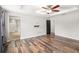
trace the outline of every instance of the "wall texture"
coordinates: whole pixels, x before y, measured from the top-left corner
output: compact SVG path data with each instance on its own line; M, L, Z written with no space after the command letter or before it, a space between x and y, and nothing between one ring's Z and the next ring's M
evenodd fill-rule
M9 32L10 31L9 28L9 19L8 21L9 17L7 16L20 16L20 28L21 26L20 31L20 35L21 33L20 38L22 39L31 38L29 37L34 37L42 35L45 35L46 33L46 22L47 18L48 17L44 16L39 15L41 16L35 15L29 15L21 14L10 12L9 11L6 15L7 19L6 23L7 25L6 24L7 28L7 31ZM50 18L51 22L51 32L54 32L55 27L54 29L55 24L54 26L54 21L53 17ZM39 27L34 27L35 25L39 25ZM8 34L7 32L8 36L10 34Z
M55 34L61 36L68 37L69 38L78 39L79 41L79 10L65 14L61 14L61 15L54 16L55 22Z
M62 14L54 16L53 16L49 19L51 19L51 31L54 32L55 30L55 34L61 36L67 37L75 39L79 39L79 11L73 11L75 12L71 12L66 14ZM38 36L46 34L46 19L48 18L41 16L29 15L18 15L20 16L21 16L21 39L25 39L26 38ZM41 25L37 28L35 28L34 25ZM19 14L14 13L16 14L13 13L13 15L17 15L16 16Z
M34 16L30 16L26 15L27 16L23 16L21 22L21 39L25 39L26 38L38 36L46 34L46 19L43 17ZM34 27L35 25L39 25L39 27Z
M50 16L51 24L51 32L54 33L55 33L55 20L53 16L51 18Z

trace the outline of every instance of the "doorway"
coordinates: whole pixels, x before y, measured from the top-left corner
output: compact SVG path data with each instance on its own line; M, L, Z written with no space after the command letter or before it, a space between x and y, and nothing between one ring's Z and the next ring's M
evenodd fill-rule
M19 40L20 40L20 17L16 16L9 16L9 33L10 41Z
M46 31L47 33L45 34L51 34L51 20L46 20Z

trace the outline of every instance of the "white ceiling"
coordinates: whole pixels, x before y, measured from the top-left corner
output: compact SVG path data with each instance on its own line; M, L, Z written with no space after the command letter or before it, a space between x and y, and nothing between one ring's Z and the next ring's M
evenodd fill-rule
M14 12L26 14L35 15L41 15L36 12L37 11L41 9L41 5L2 5L2 8L6 9L5 10ZM66 10L71 9L74 7L78 7L74 5L61 5L60 8L60 12L61 10L60 14L61 12ZM45 13L44 15L46 15ZM56 11L56 13L57 13L57 12ZM59 13L59 12L58 11L58 13Z

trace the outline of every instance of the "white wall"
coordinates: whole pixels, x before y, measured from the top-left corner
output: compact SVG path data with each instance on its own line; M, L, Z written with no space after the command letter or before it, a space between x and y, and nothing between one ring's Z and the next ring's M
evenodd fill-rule
M53 16L51 18L50 16L51 24L51 32L54 33L55 33L55 20Z
M46 16L39 15L41 16L37 15L26 15L28 14L24 15L26 14L22 14L11 12L10 12L6 13L7 20L6 18L7 22L6 20L7 28L8 33L9 32L9 19L8 21L10 15L11 16L20 16L20 28L21 26L20 31L21 37L19 38L23 39L30 38L30 37L34 37L42 35L45 35L46 33L46 20L47 20ZM53 17L50 18L51 22L51 31L54 32L54 22ZM37 28L35 28L34 25L41 25ZM8 35L9 35L10 34L8 34Z
M46 33L46 23L47 17L45 16L46 17L39 15L41 16L37 16L33 15L35 16L31 15L24 15L22 16L21 25L21 39L26 39L27 38L39 36L47 34ZM51 32L54 33L55 27L55 21L52 16L51 18L50 16L51 24ZM34 25L40 25L39 28L35 28Z
M78 39L79 41L79 11L75 11L70 13L60 15L54 16L55 24L55 34L61 36L68 37L69 38Z
M40 16L41 17L37 16L30 16L26 15L22 17L21 24L21 39L25 39L26 38L38 36L46 34L46 19L44 17ZM40 25L39 28L35 28L34 25Z
M21 39L26 39L27 38L34 37L44 35L46 34L46 22L47 18L43 16L39 15L41 16L37 16L33 15L35 16L31 15L23 15L21 21ZM51 22L51 32L54 32L54 28L55 30L54 25L55 27L53 17L50 18ZM40 25L39 28L35 28L34 25Z

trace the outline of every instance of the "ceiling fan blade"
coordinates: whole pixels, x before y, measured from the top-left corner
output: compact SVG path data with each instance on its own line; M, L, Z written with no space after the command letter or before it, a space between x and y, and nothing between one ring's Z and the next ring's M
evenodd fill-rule
M46 9L47 9L49 8L43 7L41 8Z
M55 5L57 6L51 7L52 10L57 8L61 6L59 5Z

